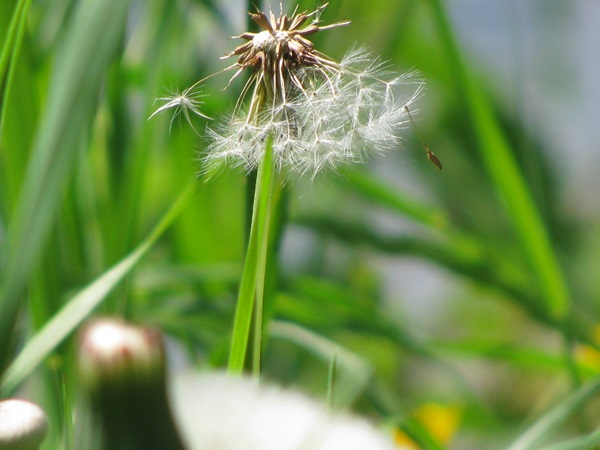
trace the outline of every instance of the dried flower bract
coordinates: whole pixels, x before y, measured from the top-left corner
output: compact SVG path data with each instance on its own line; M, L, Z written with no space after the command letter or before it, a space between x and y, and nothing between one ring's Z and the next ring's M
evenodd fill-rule
M316 51L312 42L305 38L319 31L349 24L349 20L325 26L318 26L320 14L327 4L310 13L306 11L298 14L297 8L291 16L283 14L277 18L271 10L268 16L265 12L249 13L252 20L263 29L257 33L247 32L237 37L248 40L223 58L238 56L237 65L239 69L233 78L246 68L253 68L253 73L248 82L247 86L254 84L256 90L265 89L264 94L276 102L284 102L287 96L286 92L289 88L289 83L293 83L296 88L303 90L303 85L298 72L307 68L317 69L326 77L328 72L335 72L338 66L334 61ZM253 96L249 117L255 112L256 102L260 101L261 97ZM307 21L312 18L311 22L303 28Z

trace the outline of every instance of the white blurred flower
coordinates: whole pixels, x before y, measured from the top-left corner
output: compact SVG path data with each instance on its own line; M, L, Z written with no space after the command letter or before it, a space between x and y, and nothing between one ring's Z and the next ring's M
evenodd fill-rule
M250 76L231 115L207 130L207 147L201 157L207 171L223 166L237 166L249 171L257 168L263 158L268 137L273 137L273 158L276 169L287 174L315 174L321 170L355 162L362 162L368 154L384 152L397 149L400 141L400 131L408 121L408 109L422 90L424 84L412 74L400 75L388 70L384 63L363 49L353 49L339 63L316 50L308 37L320 31L347 25L349 21L320 26L320 15L327 3L312 12L294 12L289 16L281 12L278 17L272 12L249 13L251 17L262 29L257 33L246 32L237 37L247 41L224 57L237 57L237 62L220 72L235 70L232 80L248 68ZM152 115L170 108L181 110L189 122L188 110L200 116L199 103L189 96L203 80L199 80L182 94L161 99L167 102ZM249 105L244 108L244 99L250 97Z
M36 405L27 401L18 399L7 399L0 402L0 449L9 450L38 450L46 435L48 427L48 421L44 412Z
M173 408L188 450L383 450L403 450L393 444L390 438L381 433L366 421L344 414L333 414L322 405L298 393L271 387L260 386L253 380L228 376L224 374L203 375L187 373L174 376L172 390Z

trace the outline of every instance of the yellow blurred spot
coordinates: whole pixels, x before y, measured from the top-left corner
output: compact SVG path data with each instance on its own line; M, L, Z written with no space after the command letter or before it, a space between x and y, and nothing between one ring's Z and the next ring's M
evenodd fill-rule
M405 434L401 429L395 428L393 431L393 439L395 444L400 448L408 450L419 450L419 448L409 436Z
M454 406L449 406L433 403L427 403L422 405L414 411L413 418L419 421L432 437L441 444L445 445L449 444L456 432L462 415L461 408ZM394 441L398 447L414 450L419 450L419 448L413 440L400 429L394 429L393 437Z
M461 416L461 412L458 407L446 406L432 403L428 403L423 405L415 411L415 416L424 426L434 438L443 444L448 444L456 432Z
M580 364L590 369L600 372L600 351L593 347L588 345L579 345L575 350L575 360ZM600 344L600 324L594 327L593 335L593 339L596 344Z

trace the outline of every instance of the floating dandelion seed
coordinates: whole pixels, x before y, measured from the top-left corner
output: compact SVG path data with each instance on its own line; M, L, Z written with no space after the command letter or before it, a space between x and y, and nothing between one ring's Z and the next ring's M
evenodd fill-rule
M297 173L314 175L321 170L362 161L371 153L378 154L397 149L400 141L400 133L409 119L408 108L423 90L423 84L413 73L399 75L390 70L386 64L362 48L351 49L339 63L318 51L308 37L320 31L347 25L347 21L320 26L320 16L327 3L312 12L294 10L291 15L259 12L250 14L251 19L262 28L258 33L246 32L235 38L247 40L222 58L238 57L236 62L218 73L236 70L229 83L246 70L252 71L231 114L207 129L207 146L201 157L207 171L223 165L241 167L249 171L257 168L263 158L268 136L273 138L273 161L277 170L289 174ZM197 82L180 95L161 99L167 102L153 114L172 108L180 110L189 122L189 110L203 117L198 108L201 103L189 96L204 79ZM398 92L411 85L407 96ZM251 99L246 107L244 100L248 95Z
M428 160L437 167L440 171L443 170L443 166L440 160L429 148L425 143L417 129L415 124L412 118L412 116L407 105L404 106L404 107L411 123L413 127L419 141L426 153Z
M211 118L200 111L200 107L204 103L198 100L202 95L198 92L195 91L196 86L194 86L181 92L175 91L171 97L161 97L155 100L167 102L166 103L153 112L148 119L148 120L157 114L168 109L175 108L175 112L170 123L171 128L174 119L180 114L182 114L190 126L195 130L190 117L190 112L207 119Z

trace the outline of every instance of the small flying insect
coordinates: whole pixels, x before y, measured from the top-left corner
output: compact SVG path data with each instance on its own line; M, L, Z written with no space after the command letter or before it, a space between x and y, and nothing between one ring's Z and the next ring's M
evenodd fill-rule
M440 171L444 168L440 160L429 148L425 143L422 138L415 124L411 114L409 110L408 106L405 105L404 107L407 113L412 126L416 134L419 141L426 152L428 160L433 163Z

